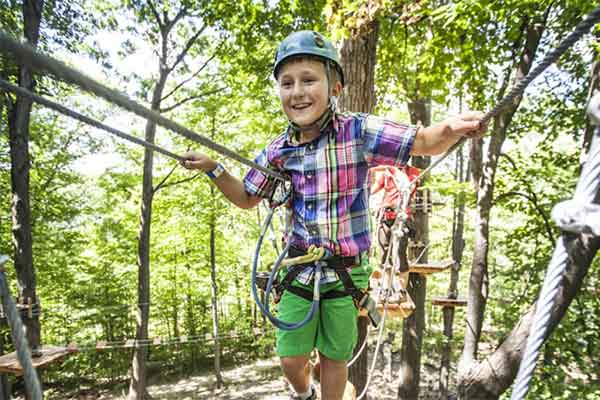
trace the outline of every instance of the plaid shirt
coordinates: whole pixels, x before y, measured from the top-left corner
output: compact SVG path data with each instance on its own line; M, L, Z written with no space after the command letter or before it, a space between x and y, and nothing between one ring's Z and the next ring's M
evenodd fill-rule
M371 239L368 200L368 168L380 165L404 166L408 162L417 127L396 123L367 114L338 114L327 128L311 143L297 144L287 131L271 142L255 160L258 164L291 176L293 192L291 203L292 211L291 245L304 250L310 245L326 248L330 253L346 256L354 256L369 250ZM270 199L275 188L276 179L252 168L244 178L245 191L250 195ZM325 268L322 283L334 281L338 278L331 269ZM301 282L310 281L309 271L298 278Z

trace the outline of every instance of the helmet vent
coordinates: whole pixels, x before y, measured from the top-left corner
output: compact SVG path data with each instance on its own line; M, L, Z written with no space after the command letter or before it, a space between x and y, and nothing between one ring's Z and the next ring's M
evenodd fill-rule
M314 37L315 45L321 48L322 48L326 45L325 44L323 37L316 32L313 32Z

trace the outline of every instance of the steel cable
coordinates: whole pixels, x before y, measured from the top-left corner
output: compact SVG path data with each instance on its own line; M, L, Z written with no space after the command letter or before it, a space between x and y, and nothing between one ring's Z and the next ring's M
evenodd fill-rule
M21 87L12 84L0 78L0 87L7 91L10 91L20 96L28 97L35 102L47 107L69 117L80 121L91 126L104 130L121 138L150 149L181 162L186 160L184 158L157 145L149 142L106 125L101 122L70 109L62 105L41 96L35 94Z
M7 282L4 268L4 264L8 261L8 257L0 255L0 295L8 323L10 327L12 340L15 347L18 360L24 372L24 377L26 389L33 400L42 400L42 394L40 385L36 371L33 366L31 358L31 353L29 349L29 345L25 336L22 322L20 318L14 302L11 297Z
M159 113L144 106L132 100L125 95L98 82L64 63L38 52L30 46L19 42L4 32L0 30L0 51L8 55L12 55L19 64L26 65L34 70L51 74L65 82L73 84L104 99L176 133L217 152L222 155L232 159L280 180L284 181L288 179L277 172L264 167L241 156L237 153L163 116Z
M546 337L551 315L563 276L566 270L569 256L566 246L566 235L562 234L558 239L541 289L526 346L520 365L512 394L511 400L523 400L528 392L528 387L533 375L540 349ZM592 203L600 188L600 127L598 127L592 140L590 152L576 187L573 199L582 205ZM600 110L596 110L596 114L600 116Z

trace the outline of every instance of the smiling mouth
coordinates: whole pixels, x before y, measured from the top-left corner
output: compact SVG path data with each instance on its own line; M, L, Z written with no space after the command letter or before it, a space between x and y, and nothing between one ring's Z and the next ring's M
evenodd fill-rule
M308 108L312 105L309 103L302 103L300 104L292 105L292 109L295 110L300 111Z

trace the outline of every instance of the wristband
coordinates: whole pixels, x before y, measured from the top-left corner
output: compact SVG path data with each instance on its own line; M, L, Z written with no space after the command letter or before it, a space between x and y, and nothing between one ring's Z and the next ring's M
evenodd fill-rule
M205 171L206 175L213 180L219 177L225 170L222 164L218 163L216 167L211 171Z

